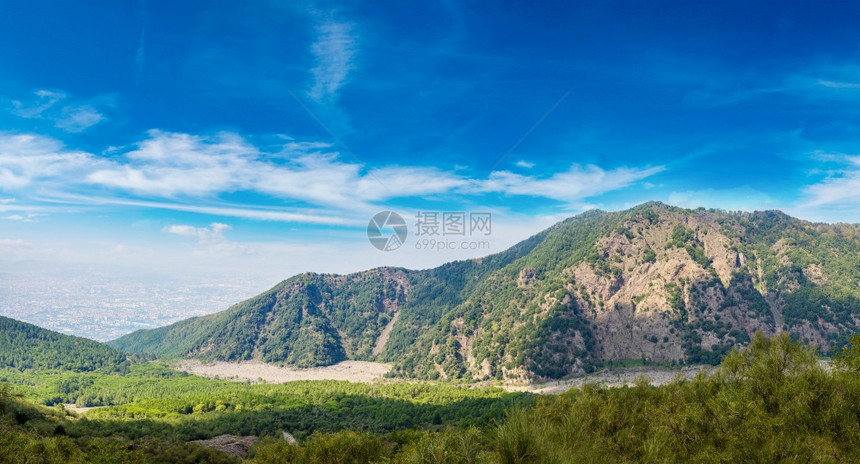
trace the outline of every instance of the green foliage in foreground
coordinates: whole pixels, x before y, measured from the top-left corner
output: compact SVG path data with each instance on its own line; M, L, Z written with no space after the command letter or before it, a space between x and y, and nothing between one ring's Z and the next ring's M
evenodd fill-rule
M10 392L7 385L0 383L0 461L4 464L81 464L85 463L116 464L162 464L205 463L219 464L237 463L235 459L219 451L208 449L196 444L164 439L149 438L132 442L122 436L99 437L84 433L75 432L76 421L65 411L45 408L23 401L16 395Z
M559 396L542 398L534 407L512 409L504 422L486 429L451 429L435 433L419 433L404 442L401 436L380 437L368 434L345 433L316 435L294 448L281 441L262 444L256 451L254 464L356 462L449 463L507 463L728 462L814 462L831 463L860 462L860 370L855 369L860 349L846 352L843 366L830 374L818 366L814 352L783 335L769 340L757 334L749 349L728 355L715 375L655 388L643 382L629 388L601 389L589 386Z
M714 374L655 388L643 381L632 387L614 388L585 387L560 395L510 405L504 418L476 425L435 426L432 420L415 428L382 427L378 434L365 422L338 422L336 427L319 429L292 445L270 433L254 448L248 462L255 464L297 463L563 463L670 462L674 463L799 462L843 463L860 461L860 335L835 356L832 371L822 369L812 349L784 335L769 339L757 334L747 350L730 352ZM224 391L186 395L173 404L173 398L93 411L84 419L71 419L64 411L39 408L11 396L6 388L0 390L0 461L6 458L16 462L158 462L236 462L226 455L185 441L183 426L205 434L222 432L207 427L238 412L217 408L243 396L229 396L243 389L260 404L257 420L278 415L279 405L289 405L296 393L315 407L302 413L311 415L325 411L349 411L357 417L373 414L372 407L384 408L384 401L373 405L372 400L391 400L414 414L409 405L459 406L484 396L507 397L496 390L460 390L447 386L399 383L369 386L339 382L302 382L277 386L233 384L233 391L215 381L208 381ZM206 395L219 399L212 411L198 410L176 416L145 413L141 417L133 409L148 404L160 412ZM207 381L190 379L162 379L163 383ZM367 408L354 406L358 403L369 401ZM378 418L397 411L391 408Z

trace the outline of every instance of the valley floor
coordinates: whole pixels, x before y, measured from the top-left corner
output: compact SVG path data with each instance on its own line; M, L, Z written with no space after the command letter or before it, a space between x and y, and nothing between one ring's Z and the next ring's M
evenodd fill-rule
M345 361L331 366L303 369L268 364L259 361L237 362L217 362L205 363L194 360L183 360L174 365L176 369L193 374L211 378L217 377L223 380L257 383L282 383L307 380L343 380L361 383L370 383L381 381L391 368L388 364L363 361ZM710 372L713 366L697 365L680 368L668 368L649 366L610 369L568 379L528 384L504 384L500 386L508 392L526 392L540 394L559 394L586 384L594 384L606 387L633 386L640 377L645 377L651 385L658 386L665 385L679 379L691 379L703 370ZM499 386L497 383L479 383L478 386Z
M579 388L586 384L592 384L602 387L610 387L633 386L640 378L644 377L650 385L657 386L667 385L679 379L691 380L701 371L708 373L712 372L715 367L706 365L696 365L679 368L666 368L646 366L606 370L568 379L522 385L505 385L501 387L510 392L526 392L540 394L561 394L573 388Z
M329 366L303 369L278 366L257 361L239 362L220 362L204 363L194 360L185 360L178 363L173 367L179 370L193 374L212 378L216 376L223 380L227 380L274 383L281 383L304 380L343 380L362 383L371 383L381 379L392 367L386 364L363 361L346 361Z

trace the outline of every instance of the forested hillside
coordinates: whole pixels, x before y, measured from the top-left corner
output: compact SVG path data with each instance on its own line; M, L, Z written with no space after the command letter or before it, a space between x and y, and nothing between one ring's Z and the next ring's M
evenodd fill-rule
M192 356L207 360L245 360L255 358L268 362L307 367L331 364L346 359L369 359L381 331L398 314L409 287L407 274L400 270L381 269L345 276L305 274L294 277L266 292L217 314L181 321L170 326L148 331L140 331L112 342L113 346L126 351L151 353L163 357Z
M34 369L38 370L59 369L83 372L96 370L121 371L128 368L127 355L104 344L83 338L65 335L12 319L0 316L0 368L12 368L20 370Z
M345 359L379 360L394 363L396 375L421 378L492 379L557 378L620 361L667 363L716 363L733 348L746 345L757 329L768 335L786 331L825 350L842 344L858 327L860 312L860 225L814 224L774 211L750 213L682 209L653 202L618 212L589 211L559 223L502 253L479 259L455 262L425 271L383 268L345 276L304 274L289 279L268 292L215 315L183 321L165 328L136 332L111 343L117 348L160 356L231 360L252 359L301 366L330 364ZM390 337L381 336L390 324Z

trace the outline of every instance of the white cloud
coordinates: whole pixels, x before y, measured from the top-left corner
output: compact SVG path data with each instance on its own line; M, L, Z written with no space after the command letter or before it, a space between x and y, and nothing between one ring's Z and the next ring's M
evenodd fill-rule
M718 79L723 85L710 84L707 90L694 90L685 97L688 103L710 107L718 107L732 105L751 100L776 96L809 99L810 101L833 100L843 102L847 99L856 99L858 95L860 67L853 63L840 65L814 66L796 73L773 77L764 81L747 83L735 82L728 76L724 79Z
M385 167L367 171L359 164L340 162L336 152L319 152L318 148L327 148L329 144L288 142L275 154L264 154L236 134L222 133L214 137L206 137L151 131L149 139L139 144L137 149L126 154L125 159L90 174L86 178L91 183L144 195L160 197L195 196L210 196L228 192L251 190L281 198L346 209L366 207L367 203L397 197L442 193L467 184L466 180L435 168L419 167Z
M526 176L505 171L493 172L487 180L475 182L475 190L479 192L497 192L509 195L526 195L544 197L570 203L578 202L583 199L610 191L627 187L637 181L663 171L664 167L660 166L641 169L622 167L606 171L598 166L590 165L586 166L574 165L568 171L556 173L549 177Z
M524 168L529 169L533 168L535 165L535 163L530 162L523 160L521 160L516 163L516 166Z
M17 116L28 119L42 118L44 113L53 107L57 103L67 97L64 93L45 90L39 90L33 93L37 97L35 102L28 105L18 100L13 100L12 104L14 108L12 112Z
M198 248L194 252L195 256L202 257L212 257L255 254L249 246L227 240L223 233L233 228L225 223L214 222L208 227L196 227L188 225L172 225L164 227L162 232L185 237L197 239Z
M860 74L860 66L852 65L818 67L810 69L801 74L792 75L787 78L779 91L807 98L819 100L823 99L843 101L848 98L857 98L857 91L860 87L860 83L857 79Z
M817 83L825 87L840 89L860 89L860 83L852 82L844 82L834 81L822 79L817 79Z
M311 50L315 57L317 64L311 71L313 78L313 84L307 95L318 101L336 96L339 89L347 80L349 72L353 69L353 60L356 50L356 39L352 32L352 25L344 23L330 22L317 27L317 40L311 45Z
M803 207L810 207L826 205L838 205L860 207L860 156L843 156L844 165L842 169L825 178L818 183L805 188L804 192L807 197Z
M40 119L52 122L54 126L67 132L76 133L81 132L101 122L106 120L106 116L91 104L78 102L72 99L66 93L42 89L34 92L35 100L29 103L25 103L19 100L12 100L12 114L25 119ZM105 97L99 97L95 99L105 103ZM112 99L108 96L107 100Z
M211 136L202 136L153 130L144 141L131 145L131 151L115 150L107 157L66 150L57 140L35 135L0 135L0 191L32 189L41 195L41 200L80 205L110 204L159 208L256 219L327 224L354 224L381 203L395 198L453 196L465 196L490 192L508 195L527 195L554 199L578 208L583 199L625 187L662 171L662 166L645 168L623 167L606 170L597 166L574 165L568 170L547 176L518 174L506 171L493 172L486 178L471 177L461 171L422 166L385 166L369 169L361 164L343 161L328 143L287 140L277 149L265 152L237 134L224 132ZM237 192L252 192L287 202L283 207L260 207L220 202L222 196ZM104 193L105 189L116 192L116 198Z
M187 225L173 225L167 226L162 229L163 232L186 237L195 238L201 242L207 242L220 241L224 240L223 231L232 229L230 225L216 222L211 224L209 228L203 227L195 227Z
M450 192L461 187L468 187L468 181L460 176L434 168L424 167L386 167L372 170L366 175L357 180L354 191L360 196L373 200L382 200L393 197L405 197L435 194Z
M114 162L112 166L93 172L86 177L88 182L141 194L168 197L180 195L209 195L220 192L226 192L249 188L247 174L250 169L249 162L258 156L258 150L234 134L224 133L209 138L182 134L149 131L150 138L140 143L137 150L126 153L124 162Z
M17 213L2 217L2 219L9 220L24 222L39 222L36 218L40 215L38 214L30 212L22 214Z
M55 120L55 126L68 132L76 133L81 132L105 120L105 116L90 105L83 105L79 106L68 106L63 109L60 116Z
M309 156L296 159L291 165L275 167L265 170L260 170L255 184L257 189L278 197L299 199L312 203L343 208L366 208L369 202L383 201L391 198L415 196L449 192L454 188L467 185L467 181L455 175L435 168L421 167L384 167L364 172L363 165L344 163L322 156Z
M26 187L36 182L73 182L82 173L104 163L92 155L84 152L71 151L65 150L61 143L53 139L31 134L8 135L0 134L0 190L8 191Z
M366 218L361 215L361 221L346 217L342 214L324 214L310 209L292 210L280 208L269 208L246 206L239 207L215 206L200 204L193 205L180 203L159 202L140 200L133 200L105 197L89 197L74 195L62 195L62 201L72 203L131 206L187 212L210 215L267 221L304 223L309 224L340 225L360 225L362 221L366 223Z

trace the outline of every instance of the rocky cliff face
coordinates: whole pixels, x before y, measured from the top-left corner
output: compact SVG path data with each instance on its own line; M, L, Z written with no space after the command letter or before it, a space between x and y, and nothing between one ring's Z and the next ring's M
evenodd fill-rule
M497 378L558 377L595 368L608 362L627 359L674 363L715 363L732 348L743 346L758 329L768 335L787 330L826 350L857 330L860 313L860 245L858 226L814 224L794 219L778 212L744 213L683 209L652 203L618 213L589 213L552 227L530 253L494 273L416 342L416 353L396 362L401 373L433 377ZM430 361L433 369L423 367Z
M299 275L269 292L218 315L180 323L164 332L136 333L118 340L115 346L163 355L200 356L227 359L255 359L299 365L319 365L347 358L391 361L399 375L422 378L507 379L533 377L557 378L619 360L685 363L716 362L730 349L746 344L757 329L769 335L785 330L827 349L857 331L860 314L860 226L813 224L775 212L747 213L681 209L650 202L627 211L610 213L593 211L571 218L502 253L481 259L451 263L425 272L383 268L345 276ZM241 332L250 342L235 343ZM187 341L178 351L176 339Z
M687 361L691 356L691 344L707 352L744 343L758 329L770 334L779 330L770 311L763 311L763 296L757 292L737 245L721 231L722 226L714 221L715 215L706 213L690 215L684 212L664 212L655 223L636 216L623 222L622 232L616 231L595 243L599 254L618 271L608 275L599 268L600 264L584 262L571 269L571 286L579 285L580 292L574 295L576 305L583 309L596 338L594 356L603 360L644 357L654 361Z

